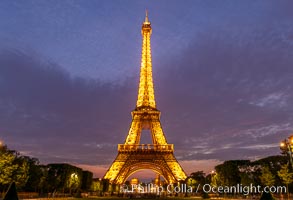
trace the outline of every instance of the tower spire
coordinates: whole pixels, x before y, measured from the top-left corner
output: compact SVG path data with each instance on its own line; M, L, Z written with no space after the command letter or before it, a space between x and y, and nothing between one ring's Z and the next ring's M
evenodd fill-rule
M145 13L146 11L145 22L146 23L147 22L148 23L149 22L148 15L148 10L146 9Z
M137 101L136 108L143 107L147 107L152 109L156 109L156 105L155 101L154 90L152 74L152 67L151 48L150 39L152 31L151 24L148 18L148 13L146 9L146 13L145 20L142 25L142 52L141 63L140 76L140 80L138 92L138 97Z

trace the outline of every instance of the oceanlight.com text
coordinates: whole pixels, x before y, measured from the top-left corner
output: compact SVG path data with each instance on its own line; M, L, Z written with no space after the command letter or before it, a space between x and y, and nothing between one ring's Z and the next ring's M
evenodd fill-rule
M255 185L251 184L247 186L241 185L243 184L238 184L234 186L213 186L209 184L206 184L202 185L198 184L197 187L193 187L189 186L186 184L175 185L171 184L164 186L160 186L153 184L144 184L146 185L138 184L135 184L131 185L122 185L120 188L120 192L127 193L166 193L170 194L177 193L197 193L201 192L208 193L221 194L230 193L247 195L251 194L255 194L264 192L269 193L287 193L286 187L284 186L265 186L263 187L259 185Z
M256 185L251 184L248 186L243 186L242 184L238 184L234 186L218 186L216 187L209 184L204 184L202 187L202 191L206 193L215 193L221 194L228 193L241 194L246 195L260 193L264 192L267 193L286 193L286 186L265 186L263 187L259 185L255 186Z

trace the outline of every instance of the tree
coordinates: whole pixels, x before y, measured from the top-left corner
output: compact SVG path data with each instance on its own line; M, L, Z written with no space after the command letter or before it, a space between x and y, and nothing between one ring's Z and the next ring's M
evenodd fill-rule
M218 178L219 176L220 185L232 186L237 184L241 182L240 171L241 170L239 170L241 166L249 165L251 161L247 160L228 160L230 161L226 161L222 164L218 165L215 167L217 174Z
M70 190L70 193L72 193L72 189L73 191L78 189L81 183L80 184L80 179L77 173L72 173L70 176L69 180L68 178L67 186Z
M262 170L262 173L260 177L261 181L264 186L273 186L273 185L275 181L275 177L271 172L268 166L264 166Z
M221 181L222 177L220 177L220 174L216 173L212 174L211 175L211 186L216 187L220 186L221 185Z
M273 186L273 185L275 181L275 177L271 172L268 166L264 166L262 169L262 173L261 174L260 179L264 187L265 186ZM274 199L271 193L269 193L263 192L261 197L260 200L269 200Z
M18 200L18 197L16 187L15 182L12 182L9 187L5 195L3 200Z
M283 165L281 169L281 170L278 171L278 176L280 177L284 184L286 184L288 199L290 198L289 194L290 194L289 192L288 185L293 182L293 173L291 172L289 172L289 164L285 164L287 165Z
M41 172L41 176L39 181L38 184L39 192L41 195L46 192L48 192L48 189L49 185L47 181L48 179L48 169L46 165L38 165L39 168Z
M79 168L68 164L48 164L47 167L48 172L47 179L48 187L49 191L54 192L58 191L67 192L77 191L80 189L81 185L82 173L82 169Z
M271 195L273 194L269 193L263 192L261 196L260 200L275 200L275 198Z
M85 191L89 191L91 187L93 180L93 173L88 171L83 171L82 174L82 180L81 189Z
M199 171L191 173L190 178L194 179L196 182L197 183L203 185L205 182L205 173L202 171Z
M0 154L0 184L2 185L6 185L10 184L13 180L13 176L14 172L18 169L19 166L17 164L13 164L15 159L15 157L14 155L7 152Z
M253 174L249 173L242 173L240 174L241 180L241 184L244 186L249 186L249 185L254 183L254 181Z
M0 186L2 190L6 188L10 183L15 182L18 187L23 187L26 183L29 177L28 170L29 172L29 167L27 162L20 156L19 156L18 152L9 150L6 146L0 148Z
M100 179L96 178L94 179L93 179L91 187L91 190L95 192L98 192L99 195L102 191L102 183Z
M39 160L35 158L31 158L27 156L23 156L22 159L23 159L28 163L29 167L29 177L24 187L24 189L25 191L36 192L40 189L42 189L39 187L40 182L42 179L43 173L40 165L39 164Z
M277 155L279 156L271 156L255 161L252 163L255 167L255 173L254 173L257 179L255 180L259 183L255 183L257 184L261 184L261 180L259 179L261 176L263 167L265 166L269 167L270 172L274 175L275 179L274 185L280 185L282 184L282 180L280 179L278 175L278 171L280 170L283 165L287 164L288 160L289 159L285 156Z
M108 179L102 179L101 184L102 182L102 191L103 193L109 191L109 189L110 183Z

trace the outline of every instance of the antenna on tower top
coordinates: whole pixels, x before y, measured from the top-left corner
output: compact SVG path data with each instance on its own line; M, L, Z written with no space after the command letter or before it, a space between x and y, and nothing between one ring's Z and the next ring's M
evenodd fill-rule
M146 11L145 22L149 22L148 15L148 10L146 8Z

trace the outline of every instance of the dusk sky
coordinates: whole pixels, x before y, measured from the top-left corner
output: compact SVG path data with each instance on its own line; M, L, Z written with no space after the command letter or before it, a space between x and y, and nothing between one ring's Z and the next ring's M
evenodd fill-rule
M94 172L96 177L101 177L117 155L117 144L125 141L131 121L131 111L135 108L139 77L141 50L141 26L147 8L153 30L151 39L154 83L157 107L162 112L161 121L168 143L174 144L176 157L188 175L193 171L202 170L209 172L216 165L226 160L235 159L249 159L253 160L272 155L280 155L279 142L293 133L293 1L252 0L248 1L192 1L129 1L116 0L62 1L37 1L31 0L21 1L1 0L0 6L0 138L9 148L17 150L23 154L38 158L43 163L70 163ZM144 135L143 139L146 143L150 137Z

